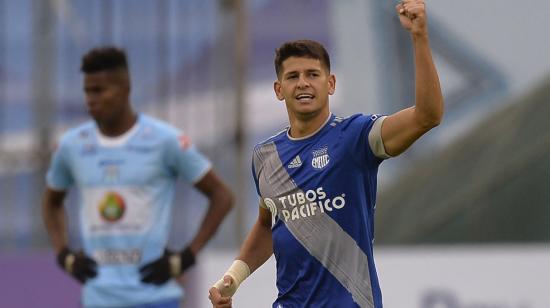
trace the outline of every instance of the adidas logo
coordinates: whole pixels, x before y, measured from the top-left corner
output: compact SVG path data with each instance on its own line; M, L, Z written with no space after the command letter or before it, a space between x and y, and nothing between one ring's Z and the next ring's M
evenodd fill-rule
M289 169L293 168L297 168L301 166L302 164L302 162L298 154L289 164L288 167Z

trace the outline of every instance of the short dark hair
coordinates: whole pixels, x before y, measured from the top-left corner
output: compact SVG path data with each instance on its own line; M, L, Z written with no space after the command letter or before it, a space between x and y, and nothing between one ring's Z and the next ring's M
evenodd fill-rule
M330 73L330 59L328 53L322 44L316 41L310 40L296 40L294 41L290 41L283 43L280 47L276 49L276 53L274 62L275 66L275 70L278 77L281 72L282 68L282 63L287 59L291 57L303 57L315 59L321 60L320 61Z
M85 74L108 70L114 70L121 69L128 70L128 66L126 54L124 50L116 47L110 46L101 47L92 49L82 57L81 70Z

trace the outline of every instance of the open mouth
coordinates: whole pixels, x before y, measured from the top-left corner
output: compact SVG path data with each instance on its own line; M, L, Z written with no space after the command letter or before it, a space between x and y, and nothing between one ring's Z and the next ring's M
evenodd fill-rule
M311 101L314 97L313 95L309 94L300 94L295 97L298 101L303 102Z

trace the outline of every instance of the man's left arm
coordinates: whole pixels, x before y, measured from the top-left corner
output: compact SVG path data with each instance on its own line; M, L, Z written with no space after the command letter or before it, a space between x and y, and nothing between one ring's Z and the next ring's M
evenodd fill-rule
M209 207L198 231L188 246L180 251L173 251L166 249L160 258L142 266L140 270L142 282L160 285L165 283L172 278L176 278L180 276L195 263L195 258L198 253L213 236L232 207L233 201L233 194L213 170L210 162L192 145L188 135L179 133L177 137L167 139L165 155L165 162L167 167L183 179L192 184L209 199Z
M213 236L222 222L233 206L233 195L227 186L222 181L212 169L194 186L203 193L209 200L209 206L206 214L197 233L191 242L189 246L192 252L196 255Z
M141 267L140 272L142 276L142 282L160 285L165 283L172 278L176 278L183 274L185 271L195 264L195 258L198 253L213 236L232 207L233 201L233 196L231 192L211 168L195 185L209 200L209 207L207 212L203 219L199 230L189 245L181 251L171 251L167 249L161 257Z
M444 103L438 75L432 57L429 41L425 5L423 0L404 0L395 7L402 26L411 33L414 51L415 71L415 105L400 111L387 117L382 124L381 133L384 146L387 154L391 156L397 156L403 152L425 133L440 123L443 117Z

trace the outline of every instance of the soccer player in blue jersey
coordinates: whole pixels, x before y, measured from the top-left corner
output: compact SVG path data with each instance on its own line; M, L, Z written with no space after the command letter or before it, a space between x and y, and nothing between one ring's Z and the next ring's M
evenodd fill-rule
M88 111L93 119L65 133L53 155L47 175L47 186L43 200L43 219L57 255L57 263L67 272L83 284L82 303L84 307L107 307L174 308L179 306L183 291L175 280L194 264L197 254L211 238L232 206L233 195L213 170L210 161L198 151L187 136L174 127L133 110L130 103L130 78L125 51L114 47L104 47L91 50L82 59L81 70L84 74L84 89ZM209 199L209 208L198 231L187 247L178 252L165 249L168 239L175 185L178 177L192 184ZM63 205L66 193L72 186L78 190L82 250L74 251L68 245Z
M243 245L237 258L225 274L210 290L209 298L215 307L231 307L231 297L246 277L264 263L273 253L276 259L278 295L273 304L273 308L318 307L340 308L355 307L382 307L381 293L373 258L374 218L378 167L383 160L400 154L425 133L440 123L443 112L443 99L436 70L432 60L426 22L425 6L423 0L405 0L396 7L402 26L411 33L415 52L416 76L416 94L415 105L388 116L372 115L355 115L343 119L330 113L329 98L335 91L336 78L330 72L330 59L324 47L317 42L306 40L287 42L276 51L275 65L277 76L274 87L277 98L285 102L290 124L286 129L255 146L252 167L257 190L260 197L259 216Z

